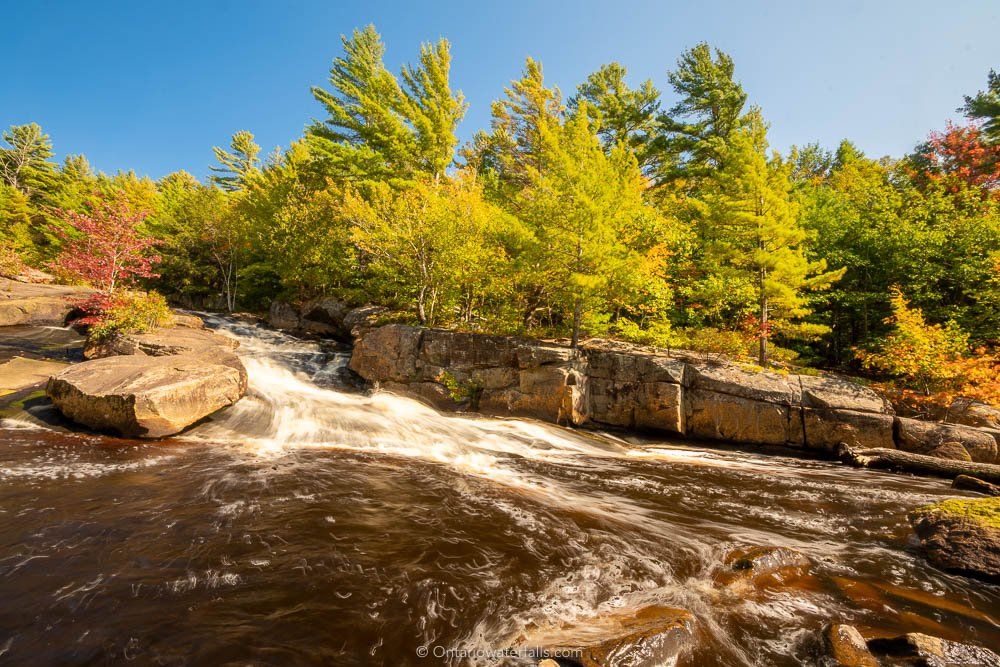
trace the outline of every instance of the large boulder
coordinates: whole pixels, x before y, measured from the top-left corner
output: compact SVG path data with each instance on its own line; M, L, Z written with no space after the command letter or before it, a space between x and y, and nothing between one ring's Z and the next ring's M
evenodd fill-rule
M283 301L275 300L271 303L268 315L268 323L274 328L286 330L294 330L298 329L300 322L300 317L297 309L290 304Z
M967 451L973 461L980 463L993 463L997 461L997 441L992 434L972 427L897 417L896 424L898 449L920 454L929 454L934 450L949 442L958 443Z
M349 343L351 339L350 329L345 327L344 320L350 308L342 301L331 297L324 297L304 303L300 311L300 320L298 326L300 330L319 336L331 337Z
M731 363L710 363L700 364L688 363L689 384L693 389L743 398L748 400L789 406L801 404L801 387L797 378L770 372L750 370Z
M420 379L417 366L424 330L417 327L394 324L370 330L356 342L349 364L350 369L369 382L381 382L390 381L402 383L414 382Z
M958 397L951 404L945 421L970 426L996 429L1000 428L1000 407L994 407L966 397Z
M157 438L174 434L218 410L236 402L246 392L246 377L236 369L220 363L213 363L205 356L196 353L154 357L143 355L114 356L84 362L70 367L49 379L46 392L58 409L76 422L98 430L110 430L125 436Z
M684 610L657 605L630 611L620 611L602 616L535 629L520 638L517 644L524 651L536 656L545 655L565 659L568 663L591 667L623 666L634 667L651 667L668 664L676 664L678 658L691 649L694 641L695 621L693 615Z
M1000 583L1000 496L980 499L953 499L918 509L908 517L919 538L928 560L941 569L985 580L994 583Z
M801 375L796 376L801 386L802 406L809 408L823 410L846 410L854 412L863 412L891 414L892 410L888 401L871 389L844 378L833 376L815 376Z

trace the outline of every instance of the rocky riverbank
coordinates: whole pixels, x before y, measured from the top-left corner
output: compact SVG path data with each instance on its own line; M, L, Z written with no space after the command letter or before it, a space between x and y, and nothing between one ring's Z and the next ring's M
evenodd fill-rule
M25 392L45 382L45 393L62 414L79 424L95 429L132 437L156 438L174 434L220 409L236 402L247 392L247 373L235 353L237 341L206 331L200 318L174 313L172 325L144 333L123 335L106 341L87 340L82 350L83 362L65 366L64 362L43 358L15 357L3 363L6 378L2 386L6 393ZM18 327L65 324L76 308L75 304L91 292L83 288L18 282L4 279L0 285L0 326Z
M391 392L414 397L442 410L466 410L501 416L520 416L580 427L610 427L745 444L776 445L833 455L843 445L860 450L893 449L934 458L997 465L1000 442L1000 411L973 403L951 413L954 423L930 422L898 416L882 396L851 378L832 375L803 375L755 368L710 355L659 350L609 341L591 340L575 355L566 345L523 338L429 329L403 324L378 324L388 313L374 305L352 310L336 299L326 298L307 302L297 307L277 300L272 306L268 321L277 328L355 343L350 368L370 384Z

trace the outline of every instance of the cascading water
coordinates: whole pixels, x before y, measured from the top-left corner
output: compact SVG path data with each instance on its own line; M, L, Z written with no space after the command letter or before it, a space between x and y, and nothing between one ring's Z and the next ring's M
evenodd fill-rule
M212 325L239 338L252 389L245 400L178 438L150 444L24 428L0 430L0 662L43 664L131 659L157 664L465 664L464 656L508 647L526 629L655 603L687 609L697 617L698 643L686 664L791 665L806 661L809 637L826 622L850 622L889 633L912 631L1000 646L1000 590L936 571L918 556L904 517L907 510L952 492L940 481L849 469L829 463L666 442L633 442L526 421L443 415L407 398L351 391L343 382L346 354L249 325L216 318ZM812 560L811 575L795 585L734 592L713 582L727 551L751 545L791 546Z

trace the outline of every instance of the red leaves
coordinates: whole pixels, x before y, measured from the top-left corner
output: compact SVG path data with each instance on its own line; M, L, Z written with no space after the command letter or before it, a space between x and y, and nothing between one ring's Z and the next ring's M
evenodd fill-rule
M151 252L158 241L139 234L138 227L148 215L148 211L135 211L122 196L112 199L100 199L93 203L89 214L63 210L56 211L60 218L72 228L73 232L57 229L64 242L62 252L51 266L57 270L92 285L105 295L113 295L117 289L133 287L137 279L157 277L152 267L161 259Z
M944 132L933 132L919 154L924 167L924 176L930 181L941 181L949 190L956 192L962 184L987 190L997 190L1000 186L1000 145L990 145L983 140L980 129L975 125L957 126L949 122Z

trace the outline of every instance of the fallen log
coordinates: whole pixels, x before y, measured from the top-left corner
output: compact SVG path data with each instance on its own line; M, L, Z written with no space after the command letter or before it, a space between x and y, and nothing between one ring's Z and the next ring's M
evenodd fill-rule
M990 482L1000 483L1000 465L944 459L887 448L853 449L842 442L837 449L838 458L843 462L858 467L896 470L920 474L944 477L953 479L960 475L966 475Z

